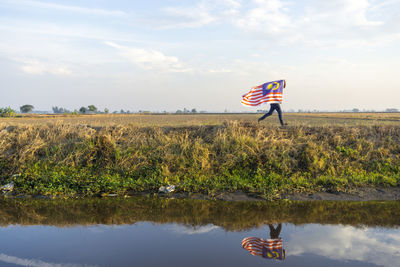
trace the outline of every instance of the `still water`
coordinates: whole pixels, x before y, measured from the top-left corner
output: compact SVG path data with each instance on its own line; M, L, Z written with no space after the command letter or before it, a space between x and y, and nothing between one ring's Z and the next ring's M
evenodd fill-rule
M281 203L180 200L149 198L131 198L127 199L50 200L10 200L0 199L0 266L183 266L261 266L276 264L283 266L400 266L400 202L285 202ZM269 249L264 247L260 255L253 256L249 250L242 247L242 240L248 237L256 237L259 242L279 240L277 247Z

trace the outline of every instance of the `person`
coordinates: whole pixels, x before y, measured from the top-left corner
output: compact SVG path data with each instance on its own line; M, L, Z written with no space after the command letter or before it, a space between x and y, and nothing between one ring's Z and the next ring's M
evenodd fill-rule
M264 115L258 119L258 123L268 117L272 115L275 109L277 111L280 122L282 126L288 125L286 124L288 123L284 123L283 120L282 115L282 111L280 106L281 102L281 100L276 100L269 102L270 104L270 110ZM286 85L286 80L284 80L284 84L283 86L285 89Z
M243 239L241 243L243 248L247 250L254 256L260 256L266 259L283 260L285 259L285 249L283 249L282 238L279 236L282 228L282 224L280 222L276 228L271 224L269 224L270 234L270 239L264 239L257 237L248 237Z

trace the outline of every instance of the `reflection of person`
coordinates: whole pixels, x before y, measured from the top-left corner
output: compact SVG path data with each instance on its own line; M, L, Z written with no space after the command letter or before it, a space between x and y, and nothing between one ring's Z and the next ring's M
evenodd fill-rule
M264 115L258 119L258 123L259 122L272 115L275 109L277 111L280 122L282 126L287 125L287 124L283 122L282 115L282 111L280 105L283 102L280 100L269 101L270 105L270 110ZM286 80L284 80L283 88L287 87L286 86Z
M269 224L270 234L270 239L265 240L261 238L255 237L247 237L242 240L242 247L250 252L253 256L262 256L263 258L270 259L285 260L285 250L283 249L282 240L279 236L282 228L282 224L280 222L276 228L271 224Z

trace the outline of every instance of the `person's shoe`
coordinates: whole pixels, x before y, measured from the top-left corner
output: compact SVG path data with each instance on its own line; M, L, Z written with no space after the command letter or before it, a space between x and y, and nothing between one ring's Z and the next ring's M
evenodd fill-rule
M258 117L258 121L257 119L258 123L261 123L259 122L263 119L259 118Z
M283 123L282 126L287 126L288 124L287 123Z

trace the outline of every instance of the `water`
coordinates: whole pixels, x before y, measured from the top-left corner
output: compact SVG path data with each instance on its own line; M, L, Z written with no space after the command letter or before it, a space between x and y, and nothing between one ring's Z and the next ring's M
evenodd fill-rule
M146 198L132 198L134 199L84 200L0 200L0 266L264 266L268 264L278 264L284 266L400 266L400 202L370 202L366 203L346 202L296 202L292 203L232 202L156 199ZM280 223L282 228L279 234L285 254L284 260L266 259L260 256L254 256L241 247L241 240L250 236L266 239L270 238L270 225L276 229Z

